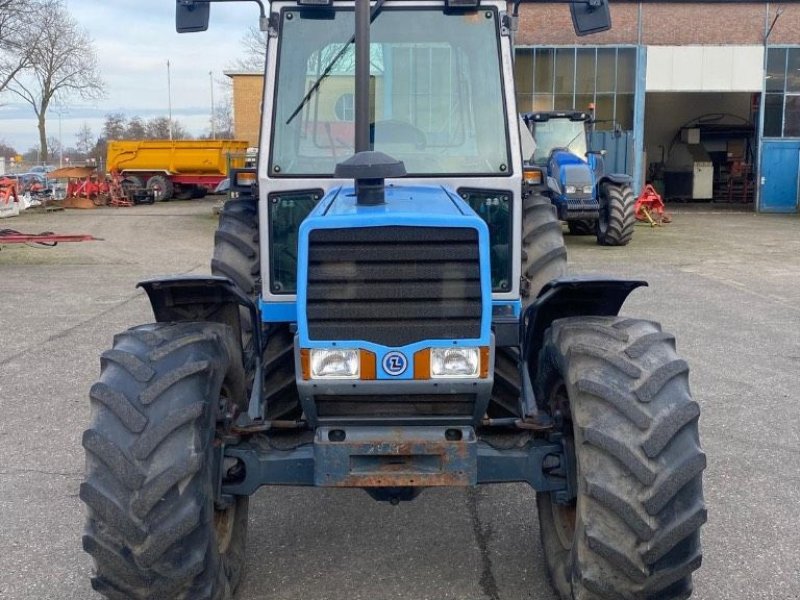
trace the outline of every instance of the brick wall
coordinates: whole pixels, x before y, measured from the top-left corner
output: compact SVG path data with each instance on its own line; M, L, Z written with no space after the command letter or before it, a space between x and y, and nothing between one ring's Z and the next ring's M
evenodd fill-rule
M618 2L611 0L612 30L599 34L578 38L573 32L569 6L563 3L523 4L520 11L520 24L517 43L524 45L576 45L637 44L639 40L639 21L641 8L642 45L762 45L767 18L771 22L775 15L778 3L755 2L726 4L697 2L685 3L641 2ZM770 44L800 44L800 4L783 4L783 12L770 37Z
M611 0L612 31L580 38L574 35L569 6L563 3L540 3L522 4L520 11L520 25L516 43L522 45L610 45L639 43L639 22L641 17L641 44L649 45L762 45L766 26L772 22L780 4L776 2L756 2L724 4L696 2L680 3L658 2L625 2ZM247 140L252 147L258 145L263 77L259 74L231 74L234 87L234 113L236 138ZM769 41L770 45L787 45L800 44L800 4L784 4L780 7L783 11L772 32Z
M233 82L234 133L237 140L246 140L251 148L258 146L261 122L261 109L264 79L262 74L234 74L229 74Z

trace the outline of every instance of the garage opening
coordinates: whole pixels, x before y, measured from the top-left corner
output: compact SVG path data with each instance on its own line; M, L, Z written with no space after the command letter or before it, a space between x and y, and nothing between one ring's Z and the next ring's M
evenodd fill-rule
M758 125L758 94L747 92L648 92L645 99L645 145L647 168L647 178L667 201L688 201L724 204L752 207L756 192L757 133Z

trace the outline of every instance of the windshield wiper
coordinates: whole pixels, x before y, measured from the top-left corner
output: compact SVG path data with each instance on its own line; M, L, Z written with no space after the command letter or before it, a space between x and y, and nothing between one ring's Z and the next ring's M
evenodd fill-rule
M334 67L347 50L350 45L355 43L356 34L354 33L347 42L342 47L324 69L287 120L285 125L289 125L302 110L314 94L319 88L322 82L330 73ZM386 0L377 0L370 13L370 24L374 21Z

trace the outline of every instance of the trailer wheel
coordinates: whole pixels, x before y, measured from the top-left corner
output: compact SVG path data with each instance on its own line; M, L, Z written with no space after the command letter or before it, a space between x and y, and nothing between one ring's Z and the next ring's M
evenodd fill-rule
M569 234L580 236L596 235L597 220L591 219L582 220L568 221Z
M215 236L213 257L211 263L212 274L228 277L247 295L254 300L258 299L261 288L258 208L257 199L250 197L242 197L225 201ZM266 343L263 361L265 399L269 418L299 416L299 397L295 381L294 358L294 341L287 324L277 323L268 326L264 332ZM247 348L250 344L252 325L249 312L243 309L240 314L243 328L243 342Z
M690 396L687 365L675 352L674 338L653 322L615 317L581 317L556 320L545 335L535 384L538 402L560 424L569 464L575 465L569 476L576 497L558 499L549 493L536 494L541 534L549 576L561 599L634 598L646 600L688 598L692 588L692 572L701 566L700 527L706 520L701 477L707 462L700 446L698 430L699 405Z
M132 202L139 204L153 204L154 200L151 196L142 194L145 189L141 179L137 176L133 175L126 175L120 183L121 186L126 198Z
M91 586L104 597L115 599L190 598L200 600L226 600L232 597L243 575L247 523L248 497L235 497L222 504L215 501L218 444L214 441L231 415L244 408L246 397L241 352L237 337L229 327L215 323L144 324L116 336L113 348L102 355L100 380L91 387L92 423L82 437L86 455L86 478L80 488L80 497L89 508L82 547L94 558L95 572Z
M548 198L539 194L532 194L523 200L523 214L521 284L521 298L523 311L536 297L544 285L553 279L567 274L567 252L564 242L561 224L557 217L556 209ZM489 410L489 416L494 417L519 416L519 401L521 390L518 366L519 354L516 348L499 347L496 351L495 362L495 378Z
M635 198L631 187L627 184L616 184L608 182L600 186L600 206L597 229L597 244L611 246L626 246L632 238L636 221L634 213Z
M193 197L193 186L186 186L181 184L174 186L173 193L173 197L178 200L191 200Z
M144 183L140 177L136 175L129 174L125 174L122 180L122 184L129 186L135 190L141 190L145 189Z
M155 196L158 201L167 201L173 198L174 192L173 182L167 177L163 175L154 175L147 180L147 191Z

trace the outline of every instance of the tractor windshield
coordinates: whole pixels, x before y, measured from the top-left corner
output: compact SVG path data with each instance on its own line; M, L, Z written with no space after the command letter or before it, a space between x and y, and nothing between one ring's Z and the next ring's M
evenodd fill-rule
M567 118L552 118L546 121L535 122L532 127L532 132L536 145L533 161L536 165L545 165L552 151L558 148L563 148L584 159L587 151L585 125L583 121L574 121Z
M383 8L371 26L371 118L370 131L372 147L405 162L408 175L508 175L510 166L499 48L498 14L492 8L464 14L445 14L441 8ZM354 153L354 112L355 60L354 44L346 45L354 31L354 12L350 9L338 9L322 18L306 11L290 8L282 10L270 163L270 176L332 176L336 164Z

